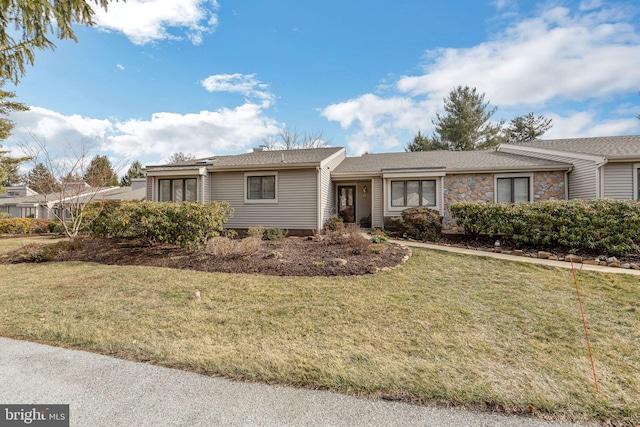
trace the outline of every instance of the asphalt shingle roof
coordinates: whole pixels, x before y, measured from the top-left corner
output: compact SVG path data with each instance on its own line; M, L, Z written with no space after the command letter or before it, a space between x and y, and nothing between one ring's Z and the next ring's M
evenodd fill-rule
M326 148L306 149L280 150L268 150L251 152L237 155L217 156L207 158L199 159L192 163L177 165L163 165L147 166L147 168L162 167L183 167L196 166L200 167L204 166L209 167L243 167L277 165L286 164L304 164L306 163L319 164L328 157L344 149L341 147L324 147Z
M348 173L378 172L384 169L439 168L443 168L448 171L500 169L510 169L552 166L556 166L560 169L566 168L570 164L520 155L494 151L427 151L425 152L409 152L374 154L365 154L360 157L347 157L333 172L337 174Z
M523 146L546 149L604 156L608 158L633 157L640 157L640 136L614 136L610 137L575 138L569 139L538 140L517 145Z

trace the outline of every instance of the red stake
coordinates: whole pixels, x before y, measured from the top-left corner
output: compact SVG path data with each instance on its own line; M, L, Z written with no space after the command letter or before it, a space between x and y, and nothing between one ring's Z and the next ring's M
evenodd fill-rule
M580 294L574 265L572 259L570 258L571 267L572 271L578 299L586 339L590 358L591 364L594 380L596 392L600 393L599 392L599 388L592 351L588 331L587 326Z

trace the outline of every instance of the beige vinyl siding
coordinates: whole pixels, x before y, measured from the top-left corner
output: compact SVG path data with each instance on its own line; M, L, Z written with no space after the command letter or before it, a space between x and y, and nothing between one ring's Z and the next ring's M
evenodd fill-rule
M522 151L515 149L501 148L500 151L534 157L543 159L563 162L573 164L573 169L568 176L568 187L569 199L595 199L597 195L596 161L581 159L571 157Z
M11 206L8 209L9 217L12 218L20 218L21 216L21 207Z
M211 185L213 178L213 174L209 173L203 178L204 186L204 194L203 198L204 202L210 202L214 199L212 199Z
M603 196L605 198L624 200L633 200L633 163L608 163L603 168L604 187Z
M245 203L244 193L245 189L244 182L246 175L242 172L215 172L211 174L211 196L212 200L229 202L234 211L233 216L225 226L227 228L238 228L242 229L256 226L277 227L284 229L291 229L312 230L317 228L317 169L289 170L278 170L277 187L277 203Z
M336 214L334 200L335 202L334 186L331 180L331 173L345 158L346 155L343 151L342 153L327 163L322 167L320 172L321 178L321 197L320 201L321 205L321 214L320 223L317 228L322 228L327 219Z
M384 224L384 203L382 179L377 177L373 178L372 201L373 204L372 209L372 226L375 227L382 228Z

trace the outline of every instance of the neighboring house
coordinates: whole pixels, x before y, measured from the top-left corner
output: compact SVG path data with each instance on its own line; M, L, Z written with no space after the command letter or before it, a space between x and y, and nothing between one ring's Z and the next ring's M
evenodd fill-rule
M198 160L192 164L180 165L147 166L147 199L155 201L227 201L235 211L227 224L227 228L244 229L255 226L275 227L303 232L322 228L323 224L334 212L334 197L330 174L346 157L345 149L338 147L327 148L271 151L257 149L250 153L228 156L219 156Z
M96 188L90 187L83 183L75 183L68 186L64 193L40 194L27 187L9 187L6 193L0 194L0 212L8 213L8 217L54 219L63 213L62 209L68 209L69 205L83 204L90 201L107 200L144 200L146 196L146 178L141 178L133 179L131 187L106 187Z
M33 204L33 196L37 196L37 192L26 186L11 186L6 188L7 192L0 194L0 212L5 214L9 217L28 218L34 218L38 217L37 206Z
M573 169L569 176L569 199L583 199L606 198L624 200L640 200L640 190L638 185L640 174L640 136L617 136L615 137L602 137L548 140L540 140L516 145L510 144L502 144L498 150L502 152L517 153L523 155L560 161L573 164Z
M390 217L397 216L407 207L424 206L438 210L443 216L445 229L455 226L448 207L457 202L481 200L493 203L585 198L639 199L640 136L538 141L517 145L503 144L495 151L470 151L464 152L442 151L365 154L359 157L347 157L342 147L311 149L266 151L257 149L250 153L201 159L192 164L147 166L147 199L157 201L228 201L235 212L227 224L227 228L244 229L255 226L278 227L295 232L308 232L320 228L332 214L364 226L383 227Z

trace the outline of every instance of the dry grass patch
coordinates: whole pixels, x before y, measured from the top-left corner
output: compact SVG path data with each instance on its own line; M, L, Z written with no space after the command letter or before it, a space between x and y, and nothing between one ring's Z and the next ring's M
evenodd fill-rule
M405 400L482 407L576 421L597 421L626 425L640 424L640 288L634 276L578 273L602 392L596 395L570 271L504 261L415 249L412 259L401 268L376 275L342 278L292 278L207 273L147 267L119 267L82 263L23 264L3 266L0 330L1 335L79 348L211 374L258 381L334 390L357 395L398 397Z
M237 239L221 236L219 237L214 237L208 241L205 249L206 253L222 258L241 258L250 256L256 253L261 248L262 240L260 237L251 236L243 239Z
M0 237L0 255L5 254L18 249L25 246L35 244L50 244L66 240L67 239L54 238L46 236L31 236L27 237Z

